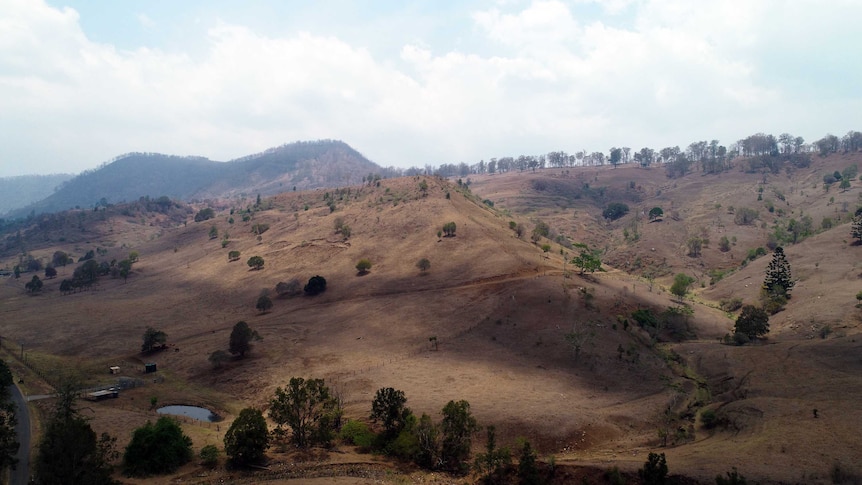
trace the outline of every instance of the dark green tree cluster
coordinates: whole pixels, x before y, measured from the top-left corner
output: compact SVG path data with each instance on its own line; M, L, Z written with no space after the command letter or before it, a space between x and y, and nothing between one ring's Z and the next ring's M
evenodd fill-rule
M744 305L741 312L736 321L734 327L734 343L741 344L766 335L769 331L769 316L764 309L751 305Z
M31 281L25 284L25 288L28 293L36 293L40 292L43 286L43 282L41 280L37 275L33 275Z
M255 255L255 256L250 257L248 261L247 260L247 265L254 270L259 270L263 268L265 263L264 259L260 256Z
M114 450L116 439L105 433L98 437L84 417L80 416L74 405L77 392L71 383L65 383L58 388L57 404L44 426L42 436L33 465L33 480L36 484L55 485L112 485L116 483L111 477L112 471L111 463L119 454Z
M325 291L327 283L325 278L321 276L317 275L310 278L308 282L303 289L307 295L312 296L319 294Z
M599 249L590 248L585 244L579 243L572 246L579 249L578 255L571 260L571 263L580 269L581 274L588 272L592 273L596 271L601 271L601 261L602 251Z
M229 352L242 358L251 350L252 346L251 344L252 340L259 340L260 338L259 334L250 328L246 322L240 321L234 325L229 340Z
M191 460L193 455L191 439L183 433L182 429L176 420L166 416L161 416L154 424L148 421L145 425L135 430L125 452L123 461L125 473L130 476L144 477L156 474L164 474L172 472Z
M262 462L270 442L270 434L265 420L261 411L253 408L244 408L227 432L224 438L225 451L233 464L239 466L246 466Z
M211 208L203 208L195 215L194 220L196 222L202 222L211 219L215 217L215 211Z
M607 205L602 214L604 218L611 221L616 220L626 215L630 210L628 205L624 203L616 202L612 202Z

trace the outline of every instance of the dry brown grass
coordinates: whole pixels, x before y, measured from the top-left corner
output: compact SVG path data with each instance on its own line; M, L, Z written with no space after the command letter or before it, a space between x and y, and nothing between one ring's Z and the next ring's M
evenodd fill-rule
M323 377L345 398L347 416L366 418L375 389L389 385L405 391L413 412L435 415L449 399L467 399L481 424L496 424L501 444L525 435L545 455L555 454L558 462L635 470L657 446L661 412L680 388L686 392L675 410L682 411L698 397L692 377L709 385L708 405L735 418L740 431L695 429L695 441L665 450L672 471L707 480L735 466L749 478L811 482L824 481L834 459L848 464L862 452L852 432L859 427L858 309L854 309L860 247L848 245L845 225L786 249L798 283L787 309L773 317L769 345L730 347L717 343L734 322L716 307L719 299L735 295L753 301L768 257L753 262L712 287L696 289L692 327L698 339L668 346L682 357L685 365L669 365L640 329L622 330L622 319L641 306L661 310L672 303L663 286L675 272L684 271L708 283L708 269L737 267L747 248L763 244L766 228L735 225L726 207L755 206L760 176L736 172L669 180L661 170L624 167L474 177L472 191L495 202L497 211L484 206L449 182L428 178L429 194L423 198L415 177L383 181L380 187L353 187L331 214L321 191L283 194L273 199L274 209L256 213L253 221L228 224L225 210L215 220L151 233L152 226L136 234L133 222L114 221L113 231L90 243L110 248L109 259L137 249L142 257L128 281L104 279L93 290L64 296L57 290L61 277L47 282L41 296L25 295L22 281L6 280L0 286L4 338L25 344L27 353L46 367L75 367L95 380L109 364L118 364L137 377L143 361L156 361L165 380L92 406L96 430L110 430L124 447L132 429L151 417L148 402L201 404L228 416L218 428L187 424L196 447L220 442L232 416L245 406L265 407L274 389L294 376ZM533 179L605 187L628 200L634 212L657 205L680 211L680 219L638 224L639 241L623 241L622 230L631 227L634 214L610 224L600 220L601 208L583 199L566 200L535 193ZM522 221L531 231L533 218L545 219L557 232L605 249L613 268L591 277L566 274L557 244L546 254L508 229L509 220ZM841 195L808 189L825 171L853 160L833 157L797 174L771 176L768 183L787 195L790 210L818 216L835 213L827 198L856 200L858 188ZM328 279L328 291L316 297L275 298L273 311L259 316L253 305L260 292L295 277L304 282L317 273ZM226 349L230 329L241 319L262 335L249 357L214 371L206 358L213 350ZM146 357L137 352L147 325L166 331L172 348ZM705 232L711 241L701 258L686 257L680 241L690 234ZM563 337L575 327L591 334L577 362ZM206 236L213 222L231 237L227 249ZM733 234L738 242L728 254L717 250L718 237ZM437 239L436 232L449 220L457 223L457 237ZM265 269L251 272L244 262L254 254L266 259ZM374 263L369 274L357 277L354 265L363 257ZM333 231L336 216L352 227L348 240ZM645 268L663 271L653 288L640 276ZM196 465L189 465L176 476L205 481ZM271 225L258 242L250 227L255 222ZM414 264L426 256L432 264L424 276ZM834 329L827 339L813 338L824 324ZM640 357L619 359L619 347L633 350ZM241 261L228 263L228 250L242 251ZM46 256L62 246L33 249ZM581 287L596 295L587 306ZM430 350L430 336L438 337L439 351ZM289 459L272 451L274 461ZM637 188L626 196L630 180Z

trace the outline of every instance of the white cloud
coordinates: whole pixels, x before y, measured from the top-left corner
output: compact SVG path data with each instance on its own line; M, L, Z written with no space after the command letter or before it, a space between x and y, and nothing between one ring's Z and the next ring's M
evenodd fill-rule
M790 32L810 31L809 22L821 28L809 46L791 35L791 46L829 53L837 43L825 27L832 22L851 22L825 8L806 16L804 8L770 1L695 2L672 0L598 2L611 17L588 17L573 4L544 0L522 5L501 3L484 11L464 11L484 47L474 49L467 42L455 50L438 50L432 37L401 45L397 59L310 29L265 35L251 26L222 21L209 27L203 53L145 48L126 50L91 40L82 29L78 13L68 8L54 9L39 1L0 0L0 113L1 174L43 171L80 170L128 150L202 155L225 160L298 139L337 138L346 141L378 163L401 165L466 161L497 156L542 153L552 150L604 150L616 145L659 147L715 137L728 144L755 131L796 133L808 137L854 128L854 112L840 106L859 106L859 94L828 93L842 76L810 76L798 67L807 63L860 74L859 60L845 52L843 68L813 59L810 51L795 64L784 62L794 51L777 49ZM137 18L144 27L153 23L143 13Z

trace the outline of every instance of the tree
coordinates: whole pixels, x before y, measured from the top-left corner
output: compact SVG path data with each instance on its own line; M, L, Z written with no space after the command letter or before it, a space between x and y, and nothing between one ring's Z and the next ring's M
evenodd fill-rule
M216 225L212 225L210 229L208 235L210 240L215 239L218 237L218 229Z
M303 448L316 444L328 444L332 438L332 430L341 412L336 399L330 393L329 389L322 379L307 379L293 377L285 388L276 387L275 396L270 403L270 416L278 426L276 434L285 434L284 425L289 426L291 430L291 440L296 446Z
M239 260L241 253L237 250L233 250L228 252L229 262Z
M52 257L52 264L54 267L61 266L65 267L70 261L68 254L62 251L55 251Z
M463 472L465 463L469 457L473 434L479 429L476 419L471 415L469 402L462 400L457 402L450 400L442 410L443 418L441 425L442 438L441 457L447 468L454 472Z
M688 255L692 257L700 257L703 244L703 240L699 237L695 236L688 239L686 243L688 250Z
M34 293L40 292L43 286L43 283L37 275L33 275L31 281L25 284L25 289L26 287L27 292Z
M602 252L598 249L590 249L586 244L578 243L573 246L580 249L579 254L570 262L580 269L580 273L583 274L588 271L592 273L596 271L601 271L601 258Z
M675 275L673 284L670 289L670 291L673 295L677 296L680 301L686 296L691 285L695 280L694 278L682 273L680 273Z
M668 469L664 452L661 454L649 453L648 458L643 467L638 471L638 475L641 479L644 485L662 485L666 483L667 479Z
M205 221L214 217L215 217L215 212L211 207L202 209L195 215L194 220L196 222L200 222Z
M535 226L532 232L531 236L531 240L536 243L543 237L548 238L550 234L550 226L543 221L538 221Z
M205 445L200 451L199 456L202 460L201 464L209 468L213 468L218 464L219 448L212 444Z
M422 258L416 263L416 267L423 273L427 272L431 265L430 261L426 258Z
M231 358L228 354L222 350L217 350L212 352L208 358L208 361L212 364L214 368L220 368Z
M259 256L253 256L247 261L247 265L254 270L259 270L263 268L265 263L263 258Z
M442 230L446 237L454 237L455 235L456 230L456 226L455 222L449 222L445 224L444 223Z
M474 469L481 478L482 482L490 485L498 483L503 483L506 473L507 468L511 465L511 454L508 448L496 448L496 439L495 426L487 426L486 452L477 455L474 462Z
M735 323L734 329L734 333L745 335L750 340L767 334L769 331L768 313L763 309L752 305L745 305Z
M771 298L790 298L789 292L795 284L792 279L790 265L785 256L783 248L780 246L775 248L772 261L768 265L764 282L763 287Z
M144 426L136 429L133 433L132 438L125 451L123 461L125 473L131 476L143 477L155 474L164 474L171 473L192 459L193 455L191 438L184 434L178 422L173 418L166 416L161 416L154 424L148 421Z
M382 423L384 429L383 436L388 441L394 439L405 427L412 413L410 409L405 406L407 400L403 391L398 390L391 388L382 388L377 390L372 405L372 411L370 417L373 421Z
M240 358L243 358L247 352L251 350L251 340L260 338L256 331L253 331L246 322L240 321L234 325L234 326L229 339L229 352L234 355L239 354Z
M326 290L326 281L324 277L317 275L310 278L308 282L303 289L306 294L312 296L322 293Z
M116 440L104 432L99 438L84 418L80 416L73 405L77 394L76 386L69 383L64 383L57 389L58 395L55 408L44 426L36 457L33 464L34 478L35 483L49 485L113 485L117 483L111 478L112 468L110 464L117 456L114 446Z
M251 408L244 408L228 430L224 438L225 453L235 465L244 466L261 462L270 443L270 436L265 419L261 411Z
M141 348L141 352L150 352L158 347L163 346L166 341L167 335L164 331L157 330L152 327L148 327L144 333L143 338L143 343Z
M651 209L650 210L648 214L648 215L650 221L655 220L661 219L663 216L663 211L661 207L656 206Z
M358 261L356 265L356 268L359 274L362 275L367 274L371 267L372 267L372 263L367 259L363 258Z
M5 361L0 360L0 476L5 476L6 471L10 468L15 468L18 462L16 455L19 449L20 445L17 439L16 427L17 421L15 406L10 400L11 394L9 390L9 386L13 385L13 378L10 370Z
M266 295L261 295L258 299L255 306L258 311L263 314L269 311L273 307L273 303L271 299Z
M846 192L851 186L851 183L849 178L843 177L840 182L839 187L842 191L842 192Z
M856 242L862 242L862 207L856 210L854 217L852 221L851 232L851 237L858 240Z
M614 147L610 149L610 155L609 160L611 164L612 164L614 168L621 162L622 158L622 149Z
M286 282L279 282L276 286L275 290L279 297L284 297L294 295L300 292L302 289L300 282L297 278L293 278Z
M436 468L440 461L440 433L439 426L433 422L430 416L423 413L417 424L413 428L411 432L417 441L418 450L415 456L415 462L420 466L430 469Z
M45 277L49 279L51 279L57 276L57 270L52 266L46 266L45 271Z
M747 485L747 481L745 477L737 471L736 467L732 467L732 471L726 472L727 478L720 476L722 475L717 475L715 479L716 485Z
M629 212L629 208L626 204L618 202L609 203L602 213L604 218L612 221L620 218L624 216Z

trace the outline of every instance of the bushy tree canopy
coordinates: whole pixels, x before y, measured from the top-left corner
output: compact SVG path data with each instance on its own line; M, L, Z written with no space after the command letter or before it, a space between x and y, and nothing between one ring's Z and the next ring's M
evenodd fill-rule
M291 440L297 447L306 447L316 444L325 444L332 440L332 430L340 411L337 401L332 395L322 379L306 379L293 377L285 388L276 387L275 398L270 401L270 416L279 427L278 431L283 434L285 425L291 428Z
M612 202L607 205L603 212L603 217L607 219L612 221L620 218L626 215L629 211L629 207L627 204L618 202Z
M166 341L167 335L165 332L148 327L144 333L143 337L143 341L141 349L142 352L149 352L158 346L164 345Z
M182 432L182 429L176 420L166 416L162 416L154 424L148 421L145 425L133 431L132 439L125 451L124 458L124 471L131 476L147 476L155 474L171 473L192 459L192 440Z
M224 438L225 452L234 464L242 466L261 462L265 455L265 451L269 446L270 437L266 422L261 411L251 408L244 408L228 430Z
M751 305L745 305L735 323L734 332L744 335L751 339L765 335L769 332L768 314L764 309Z
M325 291L327 283L324 277L317 275L310 278L307 284L305 285L304 290L305 293L311 296L316 295Z
M779 246L774 251L772 260L769 264L766 271L766 275L763 286L769 295L775 297L782 297L789 298L789 294L795 283L792 279L790 267L789 263L786 258L783 248Z

